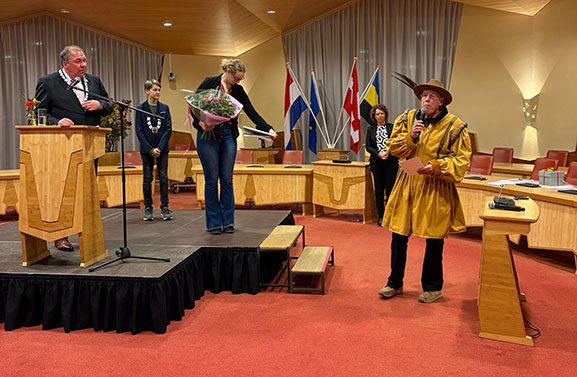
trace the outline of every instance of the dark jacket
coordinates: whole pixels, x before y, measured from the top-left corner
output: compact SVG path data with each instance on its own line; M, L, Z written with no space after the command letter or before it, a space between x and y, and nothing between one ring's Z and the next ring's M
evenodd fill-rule
M240 102L243 106L242 110L256 126L257 129L267 132L274 128L268 124L257 112L254 108L248 96L241 85L235 84L232 88L230 95ZM209 89L219 89L220 87L222 74L214 77L207 77L200 85L197 89L197 93ZM226 125L231 126L232 133L234 138L237 138L239 134L238 125L238 117L231 119L231 123ZM197 130L202 131L202 128L199 123L199 121L193 114L193 125Z
M110 114L112 110L110 103L96 98L90 94L87 100L99 100L102 104L102 109L95 111L87 111L83 109L76 95L73 90L66 90L68 84L61 78L58 72L39 78L36 88L35 98L40 102L36 108L45 108L47 111L47 124L52 125L56 125L60 119L65 118L71 119L75 125L87 125L96 126L100 125L100 117ZM87 90L98 95L108 98L108 94L100 79L96 76L85 74L88 86Z
M140 152L143 154L148 154L153 148L159 148L162 153L169 153L169 141L172 131L172 126L170 110L168 105L158 102L157 105L157 114L165 118L160 123L161 125L157 134L154 134L149 127L147 120L147 114L136 112L135 117L135 131L140 143ZM147 100L136 107L148 112L152 112ZM153 126L157 126L157 118L150 117L150 121Z
M386 160L382 160L378 155L379 152L378 149L376 137L377 125L370 125L368 129L367 129L365 146L366 150L370 153L370 165L398 163L398 158L390 154L389 155ZM385 125L389 138L392 133L393 124L387 122Z

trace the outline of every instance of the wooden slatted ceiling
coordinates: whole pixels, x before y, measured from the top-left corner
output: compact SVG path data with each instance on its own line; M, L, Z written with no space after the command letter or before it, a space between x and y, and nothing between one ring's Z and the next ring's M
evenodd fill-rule
M38 13L46 12L117 36L165 53L228 56L237 56L277 36L356 2L355 0L159 0L105 0L93 1L63 0L26 0L26 6L22 6L22 0L2 0L3 7L0 16L0 23ZM534 15L551 0L458 0L463 3L523 14ZM161 25L163 20L172 20L175 24L170 29ZM266 13L268 9L274 9L278 13L271 15ZM70 14L59 13L63 9L69 10Z
M462 3L484 7L488 8L531 16L536 14L552 0L455 0Z

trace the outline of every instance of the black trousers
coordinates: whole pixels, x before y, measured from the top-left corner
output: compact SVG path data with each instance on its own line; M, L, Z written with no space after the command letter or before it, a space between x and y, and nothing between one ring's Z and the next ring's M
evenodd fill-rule
M423 291L437 291L442 290L443 282L443 272L442 257L444 245L444 239L426 239L426 246L425 255L422 268L421 282ZM392 288L397 289L403 286L403 281L407 256L408 236L404 236L393 232L391 246L391 273L386 284Z
M395 182L398 169L398 164L395 162L372 164L370 166L373 177L375 193L375 199L378 217L381 219L384 214L385 204L384 206L386 192L386 199L390 196Z
M168 163L168 153L162 153L156 158L149 154L141 154L143 165L143 187L144 207L153 207L152 194L152 185L154 178L153 176L155 159L156 159L157 171L160 184L161 204L160 208L168 208L169 203L168 190L169 190L167 173Z

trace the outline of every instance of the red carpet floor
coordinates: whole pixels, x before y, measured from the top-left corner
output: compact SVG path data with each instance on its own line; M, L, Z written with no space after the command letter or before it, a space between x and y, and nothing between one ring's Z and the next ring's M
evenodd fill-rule
M254 295L206 294L181 322L172 322L166 335L98 333L88 329L65 334L62 330L43 331L38 327L6 332L0 326L0 376L11 376L294 376L573 376L577 374L577 307L575 303L577 279L569 266L551 266L531 256L516 254L516 261L520 284L529 301L523 305L526 318L540 328L542 333L534 348L481 339L477 336L479 329L476 304L479 261L481 247L479 239L451 238L445 242L445 297L433 304L421 304L416 301L420 291L420 272L424 246L424 240L412 238L410 242L404 294L389 300L380 299L376 291L385 283L388 272L390 233L381 227L354 222L351 216L340 217L335 213L318 219L296 216L297 223L305 225L307 244L334 245L336 266L328 268L327 295L289 294L285 290L273 289ZM193 193L171 195L172 209L193 208L196 204Z

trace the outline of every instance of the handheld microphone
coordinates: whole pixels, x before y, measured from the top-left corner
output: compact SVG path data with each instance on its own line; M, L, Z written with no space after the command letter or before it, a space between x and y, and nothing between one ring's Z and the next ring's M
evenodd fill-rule
M81 80L81 78L77 77L70 82L66 88L67 91L69 91L77 85Z
M523 207L518 206L514 205L505 205L493 202L489 202L488 207L491 209L499 209L504 210L522 212L520 211L525 211L525 208Z
M419 121L424 121L426 113L426 109L425 108L421 108L416 111L416 120ZM419 132L421 131L417 132L415 139L418 140L421 132Z

